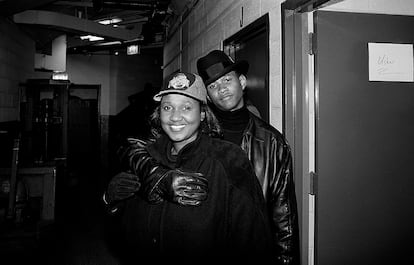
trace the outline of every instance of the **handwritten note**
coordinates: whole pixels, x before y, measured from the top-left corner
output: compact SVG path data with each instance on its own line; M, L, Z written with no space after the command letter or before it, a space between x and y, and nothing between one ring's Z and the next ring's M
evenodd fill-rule
M376 43L368 43L369 63L369 81L385 81L408 82L414 82L414 68L413 45L411 44Z

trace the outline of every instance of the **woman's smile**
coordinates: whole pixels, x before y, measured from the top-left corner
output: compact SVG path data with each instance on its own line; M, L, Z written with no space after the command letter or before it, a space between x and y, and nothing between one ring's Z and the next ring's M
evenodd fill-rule
M179 132L179 131L183 130L186 125L170 125L171 131L175 132Z

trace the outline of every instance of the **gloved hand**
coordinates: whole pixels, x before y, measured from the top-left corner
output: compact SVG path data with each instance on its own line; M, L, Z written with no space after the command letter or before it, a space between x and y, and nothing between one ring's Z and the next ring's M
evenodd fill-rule
M157 202L162 198L179 204L185 206L196 206L200 205L202 201L206 200L208 195L208 180L201 173L185 172L179 169L169 170L162 168L158 168L152 173L159 176L158 180L149 192L148 196L150 201Z
M138 176L131 174L127 172L120 172L112 178L108 186L106 194L106 199L109 204L114 202L119 201L132 197L139 189L141 185Z

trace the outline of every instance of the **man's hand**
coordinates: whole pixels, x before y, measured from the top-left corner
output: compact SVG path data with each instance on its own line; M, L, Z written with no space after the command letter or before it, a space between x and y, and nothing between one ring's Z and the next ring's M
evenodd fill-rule
M154 186L149 191L148 197L150 201L157 202L163 199L177 203L184 206L197 206L201 204L201 202L207 199L208 191L208 181L201 173L185 172L179 169L169 170L158 167L152 174L158 175L158 179Z
M129 198L133 196L139 189L141 185L137 176L126 172L121 172L114 176L111 180L108 186L106 194L106 199L109 204Z

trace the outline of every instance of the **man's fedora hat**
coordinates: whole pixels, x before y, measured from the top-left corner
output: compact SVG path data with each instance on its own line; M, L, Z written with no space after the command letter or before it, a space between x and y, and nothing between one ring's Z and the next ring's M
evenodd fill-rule
M223 51L219 50L213 50L205 56L198 59L197 62L197 69L198 73L202 78L206 86L207 86L229 72L235 70L241 74L246 74L248 70L249 66L248 62L244 60L234 62L230 56L226 55Z

